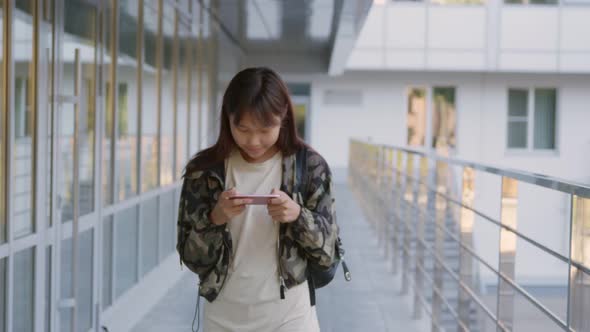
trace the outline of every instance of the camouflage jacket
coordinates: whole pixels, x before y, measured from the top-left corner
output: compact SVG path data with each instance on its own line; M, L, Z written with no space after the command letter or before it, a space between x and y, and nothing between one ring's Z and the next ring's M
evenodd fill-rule
M332 178L330 170L325 160L311 148L304 147L307 151L306 170L301 184L295 184L295 159L297 154L283 157L281 190L290 195L293 200L301 206L301 212L297 220L291 223L280 223L278 247L279 288L288 289L307 280L307 263L309 259L322 267L330 267L336 258L335 247L339 230L336 222ZM233 253L231 234L227 225L215 225L209 220L209 215L225 187L225 168L223 163L203 171L198 171L185 175L179 205L177 250L180 256L180 263L185 265L200 277L199 294L211 302L215 300L223 287ZM301 194L298 189L305 192Z

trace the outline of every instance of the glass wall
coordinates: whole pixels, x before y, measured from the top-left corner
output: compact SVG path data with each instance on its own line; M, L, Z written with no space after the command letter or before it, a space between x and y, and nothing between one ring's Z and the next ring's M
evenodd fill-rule
M16 0L13 8L0 1L0 16L5 18L0 26L0 197L0 330L31 331L38 327L46 331L85 331L97 329L96 305L104 311L117 305L117 299L141 282L142 278L175 253L177 208L181 173L190 155L198 151L199 134L206 135L198 127L210 97L206 93L208 77L214 70L208 69L205 59L207 40L199 44L198 15L205 15L198 2L157 0ZM4 73L4 55L15 62ZM37 227L35 220L47 221L47 227ZM6 24L11 25L7 36L2 32ZM8 196L11 202L10 217L7 212ZM5 107L5 96L10 96L10 105ZM79 206L79 216L75 216L75 206ZM66 306L75 302L75 309Z

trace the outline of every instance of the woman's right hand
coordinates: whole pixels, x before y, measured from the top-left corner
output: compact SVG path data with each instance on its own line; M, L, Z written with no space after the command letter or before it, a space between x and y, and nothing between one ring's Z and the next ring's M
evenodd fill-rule
M217 225L221 225L225 224L232 218L242 213L246 209L246 204L251 203L251 199L231 199L229 198L238 194L235 188L222 192L216 205L212 211L210 218L213 224Z

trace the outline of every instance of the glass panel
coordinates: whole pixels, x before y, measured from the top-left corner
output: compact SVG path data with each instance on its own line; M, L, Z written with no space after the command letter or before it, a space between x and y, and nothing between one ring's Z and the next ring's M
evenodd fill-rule
M433 134L432 141L432 147L436 148L441 147L447 147L454 148L456 144L456 123L457 119L455 95L455 87L436 87L433 89L434 109L433 107L432 130Z
M2 258L0 261L0 323L0 332L5 332L6 330L5 321L6 323L6 318L7 302L6 304L7 296L7 287L6 283L7 279L7 258Z
M45 331L50 331L50 327L51 319L50 321L51 309L51 298L52 294L51 290L52 280L52 263L53 261L52 256L53 250L51 246L48 246L46 250L45 283L45 322L44 327L45 325Z
M142 96L142 121L141 164L142 170L141 189L143 193L158 186L158 111L157 106L158 98L156 73L157 67L157 38L158 24L157 11L150 6L146 5L144 9L144 47L145 53L144 58L142 84L143 91Z
M184 41L188 35L188 28L180 25L179 38L178 37L180 50L179 65L177 72L177 90L178 94L177 111L177 131L176 135L177 139L176 152L176 179L180 178L185 165L187 161L187 147L189 132L188 127L191 122L188 117L188 113L189 97L188 90L191 89L190 82L189 60L190 56L190 44L185 42Z
M199 126L199 116L202 88L202 83L199 82L200 78L199 72L201 64L200 53L200 49L201 45L198 40L199 14L200 6L195 3L192 17L194 22L191 26L191 39L188 41L191 45L192 58L191 65L191 75L192 73L191 82L192 82L190 94L191 94L191 106L190 110L191 114L191 121L189 133L190 139L189 158L195 155L199 149L199 137L200 133Z
M141 208L142 210L142 243L141 247L142 261L142 267L141 274L144 275L151 270L157 265L158 259L158 198L156 197L143 203Z
M137 161L138 146L137 141L138 126L137 87L137 32L138 0L130 0L120 3L119 55L117 61L118 97L117 109L118 121L117 130L118 134L117 143L118 190L118 201L134 196L137 192L137 172L138 168Z
M32 0L18 1L15 9L13 42L14 62L14 105L15 113L13 118L14 132L14 175L14 207L12 224L15 237L18 238L34 232L33 207L33 179L34 149L33 145L34 139L34 123L36 115L36 110L33 103L34 75L32 58L33 46L33 30L32 26L34 5Z
M426 130L426 91L422 88L411 88L408 93L407 125L407 144L410 146L424 146Z
M527 117L528 112L527 108L528 100L528 91L520 89L510 89L508 93L509 103L509 111L508 115L511 117Z
M161 185L171 184L173 180L174 138L174 95L173 72L173 55L175 55L173 49L175 29L174 22L174 8L168 3L164 3L163 37L164 39L164 58L162 72L162 106L161 113L162 129L161 146L162 150L161 171Z
M281 36L282 32L281 16L282 12L283 4L275 1L268 1L264 2L264 5L259 5L256 0L248 0L246 5L247 15L246 19L247 23L246 35L248 39L257 40L270 40L277 39Z
M6 139L5 135L6 133L4 129L8 127L4 124L5 119L5 106L0 106L0 160L5 161L5 143ZM4 204L5 204L5 193L4 195L5 185L4 177L5 172L4 165L5 167L5 162L0 162L0 211L6 211ZM6 242L7 238L6 234L7 230L6 222L4 213L0 213L0 244ZM3 70L4 66L3 61L3 25L0 23L0 77L4 76ZM5 105L3 101L4 97L3 93L4 91L4 83L2 79L0 79L0 105ZM0 1L0 16L4 16L3 7L4 2Z
M53 143L52 134L53 130L52 117L55 104L52 99L54 93L52 64L53 66L53 46L52 42L53 38L54 6L54 0L42 1L42 11L39 43L40 57L39 56L40 66L39 78L45 82L42 85L46 88L40 92L39 100L40 104L40 112L47 114L45 126L47 131L45 137L40 140L44 142L47 153L46 158L38 164L45 163L39 167L45 167L46 172L43 180L46 186L45 215L48 227L53 226L52 209L51 211L52 201L52 190L51 185L52 181L53 155Z
M61 133L60 138L59 160L58 172L60 173L58 176L58 188L60 188L60 196L57 203L61 203L61 218L62 222L65 222L73 220L73 204L74 200L73 195L73 179L74 147L73 143L75 107L71 104L62 104L59 128Z
M63 240L61 244L61 252L60 259L61 257L60 270L60 294L61 298L73 298L72 275L73 271L72 260L72 255L73 251L71 238L68 239ZM60 310L60 331L71 331L72 309Z
M520 121L513 121L508 123L508 148L527 148L527 123Z
M555 89L535 89L534 134L534 149L555 149L556 114L557 94Z
M137 215L137 207L132 207L117 214L116 219L116 243L115 241L116 251L114 254L116 265L115 287L116 287L115 295L116 299L137 282L137 263L138 251L137 244L138 238Z
M34 280L35 272L34 268L35 262L34 248L29 248L15 254L14 259L14 273L13 277L14 282L13 297L13 330L21 332L34 331Z
M67 332L71 331L71 323L73 314L73 310L71 309L65 308L61 310L60 309L59 315L60 313L60 332Z
M77 325L76 329L81 332L88 331L92 326L92 317L93 309L92 301L93 279L93 244L94 238L92 229L84 232L79 235L79 249L77 267L78 271L77 278L77 294L76 298L77 308Z
M103 233L103 244L102 248L103 254L103 269L102 267L103 275L102 300L102 308L103 310L109 307L112 303L112 280L113 282L112 273L113 247L113 216L108 217L104 218Z
M161 248L159 256L161 260L170 254L175 249L176 221L176 210L174 204L174 191L161 195L160 204L160 228L159 232Z
M94 210L94 166L95 132L96 72L97 68L95 59L96 33L95 27L97 14L96 9L82 0L65 2L65 34L62 48L63 56L63 82L60 95L71 96L75 94L75 49L80 49L81 71L79 121L79 157L80 215L88 214ZM74 156L75 104L62 104L60 113L59 136L60 152L58 169L60 182L58 186L60 192L61 218L62 222L72 220L74 199L73 194Z
M103 201L107 206L113 202L113 173L111 163L113 148L113 137L114 133L113 116L114 109L112 101L113 89L111 82L111 71L110 60L112 57L112 42L111 27L113 23L113 11L111 7L112 3L109 1L104 11L105 15L103 22L107 22L104 29L105 51L104 77L105 83L104 89L105 97L104 109L105 109L103 141L102 144L103 155L102 178Z
M77 331L87 331L92 325L92 294L93 280L92 276L93 258L93 231L92 229L79 234L78 240L77 275L76 301L77 303ZM70 298L73 296L72 277L73 269L72 264L73 244L72 237L62 241L61 266L61 298ZM70 309L61 315L60 324L61 329L65 329L70 330L72 315Z

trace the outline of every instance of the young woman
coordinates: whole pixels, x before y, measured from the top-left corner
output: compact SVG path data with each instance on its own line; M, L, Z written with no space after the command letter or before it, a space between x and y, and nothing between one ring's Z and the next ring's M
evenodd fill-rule
M199 295L207 299L204 312L204 332L227 331L320 331L315 309L311 304L307 278L308 261L328 269L335 260L338 231L334 213L331 173L326 161L297 136L292 103L286 85L275 72L267 68L249 68L238 73L231 81L223 97L219 137L215 145L198 153L186 166L179 208L177 249L182 263L199 276ZM230 199L239 194L278 194L265 205L251 205L252 199ZM303 172L297 173L296 165L305 165ZM305 160L297 162L297 156L304 156Z

